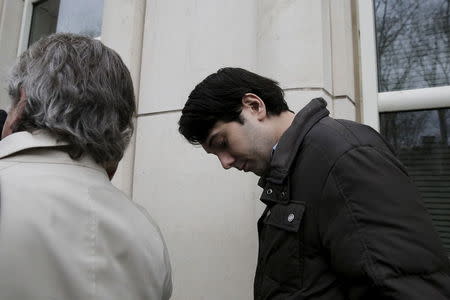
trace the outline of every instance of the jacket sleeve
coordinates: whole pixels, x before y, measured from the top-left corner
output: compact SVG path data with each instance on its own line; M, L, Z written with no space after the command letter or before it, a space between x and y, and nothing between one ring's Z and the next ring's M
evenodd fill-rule
M163 291L162 300L168 300L171 298L173 289L172 276L172 271L171 264L169 258L169 254L164 240L163 239L165 248L164 251L164 260L166 267L166 272L164 280Z
M160 297L154 297L160 300L168 300L172 295L173 288L172 277L172 271L170 259L168 249L165 240L159 227L150 215L145 208L137 203L134 203L137 208L144 214L147 220L157 233L158 237L152 239L152 243L150 243L149 250L153 247L159 247L158 252L162 255L159 257L155 256L153 259L152 264L155 268L159 268L157 274L160 278L154 278L157 288L156 294L160 295ZM154 242L159 240L160 244ZM151 287L150 283L147 287ZM157 258L160 258L159 262Z
M337 275L349 289L349 299L406 299L410 300L429 299L439 300L450 299L450 265L440 240L415 186L402 166L394 156L371 147L358 147L341 156L336 162L329 174L320 201L319 226L322 242L328 255L331 266Z

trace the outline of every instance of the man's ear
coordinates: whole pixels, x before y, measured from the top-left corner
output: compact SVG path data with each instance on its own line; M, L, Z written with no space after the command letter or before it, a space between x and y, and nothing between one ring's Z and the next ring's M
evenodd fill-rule
M242 99L243 110L247 110L252 114L256 116L258 120L263 120L267 117L267 113L265 104L263 100L258 96L252 93L246 93Z
M103 166L105 169L110 180L112 180L112 179L116 172L118 167L118 162L109 161L104 163Z
M24 110L26 106L27 102L26 96L23 90L21 88L20 93L20 100L10 109L4 124L2 131L2 136L1 134L2 139L9 135L13 133L16 126L16 125L21 118Z

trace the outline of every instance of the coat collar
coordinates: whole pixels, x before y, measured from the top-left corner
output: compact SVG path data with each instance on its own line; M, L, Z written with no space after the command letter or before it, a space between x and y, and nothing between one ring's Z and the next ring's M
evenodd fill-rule
M48 133L42 130L39 130L32 133L25 131L17 132L9 135L0 141L0 160L6 157L25 150L35 148L43 148L65 146L69 143L61 141L58 141L52 136Z
M98 164L88 155L84 155L75 161L64 151L61 148L70 144L65 141L59 140L48 132L44 130L37 130L32 133L24 131L14 133L6 137L0 141L0 159L7 161L33 162L52 163L57 163L77 165L92 168L106 174L106 172L103 167Z
M285 132L280 139L276 149L272 157L270 168L266 176L262 177L261 178L258 184L262 187L266 186L267 181L268 182L275 185L282 185L289 173L292 164L296 156L298 151L301 146L306 135L315 124L323 118L329 115L329 112L326 108L327 102L321 98L315 98L296 115L290 127Z

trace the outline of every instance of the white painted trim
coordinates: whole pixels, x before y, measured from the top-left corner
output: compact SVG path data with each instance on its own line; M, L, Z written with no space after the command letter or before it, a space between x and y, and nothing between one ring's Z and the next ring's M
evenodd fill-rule
M20 32L17 56L20 56L22 52L26 50L28 48L28 44L31 26L33 7L34 3L40 1L38 0L24 0L24 4L23 11L21 28Z
M360 44L360 59L361 81L362 115L362 122L372 127L379 132L378 92L377 68L376 49L375 25L373 0L358 0L358 20Z
M378 106L380 112L415 110L436 108L441 107L450 107L450 86L445 86L441 87L437 87L408 90L396 91L379 93Z

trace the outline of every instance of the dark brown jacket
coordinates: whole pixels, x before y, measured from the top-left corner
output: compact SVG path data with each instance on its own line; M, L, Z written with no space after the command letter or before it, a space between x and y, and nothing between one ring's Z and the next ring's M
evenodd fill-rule
M255 299L300 300L304 299L319 300L363 299L450 300L450 263L418 192L404 168L378 133L369 127L354 122L329 118L324 99L315 99L295 116L294 122L281 138L272 158L271 168L267 175L259 181L264 190L260 199L268 206L258 223L259 237L259 254L254 286Z

